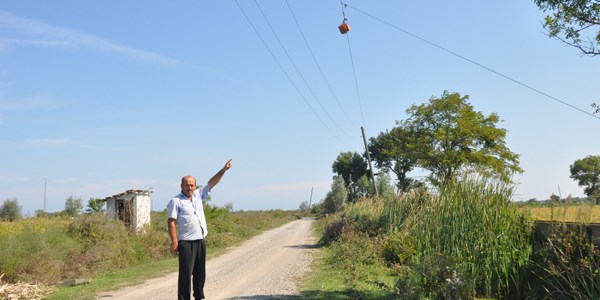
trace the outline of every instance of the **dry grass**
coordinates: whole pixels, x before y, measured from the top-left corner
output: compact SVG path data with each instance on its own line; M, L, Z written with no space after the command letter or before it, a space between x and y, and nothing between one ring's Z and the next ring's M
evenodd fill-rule
M51 290L49 286L41 284L31 284L20 282L11 284L2 282L2 278L4 275L3 273L0 277L0 298L3 299L13 300L20 299L44 299L50 294Z
M600 206L592 205L563 205L559 206L533 207L523 207L522 209L529 212L534 220L547 221L577 222L592 223L600 223Z

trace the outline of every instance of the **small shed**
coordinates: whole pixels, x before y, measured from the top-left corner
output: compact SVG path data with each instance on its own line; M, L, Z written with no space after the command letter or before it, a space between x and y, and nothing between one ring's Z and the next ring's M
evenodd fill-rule
M145 225L150 223L151 209L151 199L150 195L153 191L149 190L128 190L126 191L103 199L106 203L106 215L108 219L123 221L127 227L135 229L137 231L141 231Z

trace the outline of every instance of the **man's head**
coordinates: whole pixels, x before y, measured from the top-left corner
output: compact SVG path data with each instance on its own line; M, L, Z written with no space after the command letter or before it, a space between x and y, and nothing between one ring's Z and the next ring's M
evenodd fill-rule
M182 193L188 197L189 198L191 198L193 193L196 188L196 180L193 176L187 175L182 178L181 183L181 187Z

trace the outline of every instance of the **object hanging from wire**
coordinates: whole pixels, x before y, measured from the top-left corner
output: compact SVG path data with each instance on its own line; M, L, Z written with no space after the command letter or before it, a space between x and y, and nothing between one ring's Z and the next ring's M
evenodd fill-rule
M341 34L345 34L350 31L350 26L346 23L347 19L345 15L345 13L344 8L348 5L340 1L342 8L343 20L342 24L338 26L338 28Z

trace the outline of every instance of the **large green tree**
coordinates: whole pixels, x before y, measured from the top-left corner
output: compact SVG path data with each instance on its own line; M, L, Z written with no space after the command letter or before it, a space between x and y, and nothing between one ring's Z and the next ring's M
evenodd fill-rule
M430 182L436 186L453 179L464 172L475 171L481 174L506 181L510 181L512 174L523 171L519 166L519 156L508 149L505 144L506 130L496 126L500 121L498 115L493 113L488 116L476 111L467 101L469 97L445 91L440 98L433 97L425 104L411 106L407 111L408 117L405 121L397 122L397 127L382 136L372 139L370 148L371 156L381 160L378 165L387 166L397 174L404 174L413 167L419 167L430 172ZM398 182L407 179L399 177Z
M377 168L391 171L395 174L397 179L396 186L400 192L406 191L417 185L418 181L411 177L409 177L409 173L417 166L419 147L419 140L414 133L404 127L401 122L395 122L398 126L386 132L381 132L377 137L369 138L369 147L370 155Z
M547 30L550 37L556 38L569 45L579 49L582 53L594 56L600 54L600 1L596 0L534 0L535 4L543 11L549 13L545 18L544 26Z
M359 153L355 152L343 152L338 155L332 166L332 171L336 174L342 177L346 186L347 186L352 182L356 182L361 177L368 174L368 170L367 163L363 157Z
M591 155L582 159L576 160L570 167L571 178L578 181L578 186L585 186L584 193L589 197L596 201L596 204L600 204L600 156L595 156Z
M0 220L3 221L13 221L17 219L21 218L21 212L22 206L19 205L18 201L15 197L14 199L6 199L0 207Z

